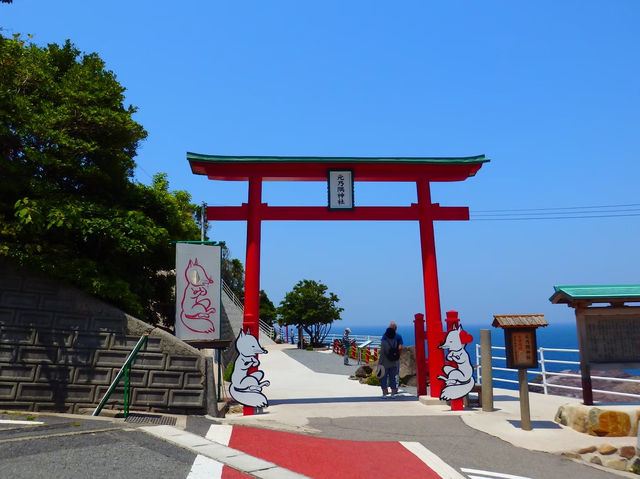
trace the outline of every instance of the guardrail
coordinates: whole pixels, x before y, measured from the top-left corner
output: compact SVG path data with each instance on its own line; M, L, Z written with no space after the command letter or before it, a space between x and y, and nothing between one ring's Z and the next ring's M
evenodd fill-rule
M136 345L127 358L124 364L118 373L103 397L101 401L92 414L94 416L98 416L111 395L113 393L121 379L124 377L123 415L125 419L129 416L130 396L130 387L129 378L131 366L141 348L146 344L149 335L144 333L138 341Z
M373 348L379 348L382 335L378 336L364 335L350 335L349 337L353 340L355 340L356 344L361 344L367 341L371 341L369 346ZM335 334L329 333L325 338L323 342L329 345L333 345L335 339L342 341L342 334Z
M531 382L527 381L528 386L541 387L544 394L549 394L549 388L554 388L572 390L582 392L582 387L564 385L549 382L549 378L554 376L561 377L581 378L580 374L569 373L549 370L548 365L561 365L576 366L579 368L580 362L573 360L551 359L545 358L545 352L565 354L579 354L579 350L575 349L568 349L546 348L540 348L537 349L538 355L539 369L533 370L526 370L528 375L540 376L542 379L542 383ZM496 360L506 365L506 347L492 346L492 361ZM623 382L640 384L640 380L633 379L602 376L595 376L591 375L592 379ZM598 389L592 389L593 392L636 398L640 398L640 394L636 394ZM476 365L475 365L478 384L481 384L481 367L480 363L481 351L480 344L476 344ZM500 382L518 384L518 379L513 379L502 378L493 374L493 382ZM493 366L491 371L497 371L509 373L517 376L517 370L504 367L497 367ZM503 351L504 356L494 356L493 350Z
M244 311L244 307L242 303L229 286L222 280L222 286L223 290L231 300L238 309L242 312ZM275 339L275 331L273 327L267 323L260 319L259 320L259 329L262 333L266 335L271 339Z

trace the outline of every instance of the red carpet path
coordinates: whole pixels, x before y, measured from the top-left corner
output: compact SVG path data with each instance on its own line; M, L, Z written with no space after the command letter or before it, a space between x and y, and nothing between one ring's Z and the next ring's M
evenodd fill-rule
M353 479L377 477L383 478L414 477L423 479L440 478L433 470L398 442L379 442L340 440L313 437L284 432L234 425L228 446L248 454L271 462L290 470L316 479L346 477ZM223 478L228 479L250 477L224 467Z

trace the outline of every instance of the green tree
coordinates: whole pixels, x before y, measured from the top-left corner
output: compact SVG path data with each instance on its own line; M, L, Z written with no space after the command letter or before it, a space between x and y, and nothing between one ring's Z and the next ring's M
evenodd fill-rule
M244 267L240 260L231 257L231 252L223 243L222 247L221 276L222 279L234 294L241 304L244 302L245 291L244 274Z
M304 279L298 282L290 292L285 295L277 310L279 323L283 325L292 325L299 329L301 328L310 336L313 347L321 345L330 330L333 321L341 319L340 314L344 309L337 306L339 299L334 293L328 292L327 286L319 282Z
M199 231L193 219L194 208L186 191L171 191L165 174L156 175L150 187L132 181L136 149L147 133L132 117L137 109L124 106L124 89L97 54L82 55L68 40L62 47L53 43L44 48L24 42L18 34L9 39L0 35L0 254L51 276L71 282L87 292L102 298L149 322L173 324L172 292L175 251L171 240L199 240Z
M273 303L269 298L267 294L264 290L260 290L259 307L259 316L261 320L272 326L273 326L277 319L277 312L275 307Z

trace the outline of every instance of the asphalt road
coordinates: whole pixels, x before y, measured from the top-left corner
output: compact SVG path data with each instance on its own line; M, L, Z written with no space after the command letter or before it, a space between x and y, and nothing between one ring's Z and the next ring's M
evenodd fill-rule
M187 477L196 456L192 453L152 437L126 424L115 422L93 420L80 416L74 418L40 415L33 419L46 424L0 424L0 478L31 479L40 477L78 479L82 478L103 479L126 478L147 479ZM29 415L0 414L0 419L25 420Z
M27 479L38 477L75 479L86 478L123 478L128 479L187 478L196 457L193 453L137 430L136 425L107 419L97 420L88 416L65 417L41 415L17 415L0 412L0 419L25 420L26 424L0 424L0 478ZM575 478L588 479L604 479L616 477L615 473L578 463L557 455L531 451L513 446L502 440L466 426L459 417L430 416L426 417L396 417L314 418L309 426L320 431L319 436L328 438L379 441L412 441L419 442L457 470L474 469L528 478L543 479ZM286 352L314 371L335 374L353 374L357 366L343 366L341 357L331 354L311 353L307 351L290 350ZM201 416L189 416L187 420L187 431L204 437L215 420ZM339 464L338 468L367 466L356 464ZM41 425L30 423L29 419L45 422ZM400 478L402 464L398 464ZM466 478L472 473L463 472Z

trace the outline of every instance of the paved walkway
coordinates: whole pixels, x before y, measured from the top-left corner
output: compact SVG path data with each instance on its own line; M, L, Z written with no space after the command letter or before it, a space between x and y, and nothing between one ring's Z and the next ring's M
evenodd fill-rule
M525 449L555 453L606 442L615 445L628 445L631 438L595 438L558 425L552 421L558 406L573 401L569 398L536 394L530 394L532 431L523 431L519 426L520 415L517 391L495 389L494 412L484 412L478 408L455 412L446 405L427 397L429 405L419 401L414 390L408 391L396 399L380 399L380 388L362 384L347 377L356 370L357 365L344 366L341 357L333 354L298 350L290 345L270 345L268 354L260 356L261 366L272 385L262 390L270 401L262 414L244 417L241 413L231 414L210 426L206 434L197 435L171 426L153 426L143 428L146 432L185 448L198 455L188 479L220 477L296 478L301 477L326 478L340 477L339 465L367 464L367 468L349 468L349 478L369 478L372 470L383 477L395 477L389 465L402 464L403 477L416 477L461 479L466 477L418 442L396 441L362 441L357 436L337 440L313 436L321 432L312 425L347 419L386 417L409 424L419 422L420 417L439 416L444 418L459 417L469 426Z
M532 431L525 431L520 428L520 405L517 391L494 388L494 412L483 412L479 407L462 411L451 411L448 405L433 401L427 405L420 402L412 389L396 400L381 400L381 388L361 384L347 377L350 371L355 371L356 366L343 366L341 357L331 353L320 353L294 349L292 345L275 345L267 347L269 354L260 356L261 367L272 384L263 390L271 403L264 413L252 416L229 415L223 421L228 424L253 425L286 431L317 433L310 425L312 418L335 418L385 416L395 417L444 416L460 416L464 423L473 428L502 439L516 446L535 451L559 453L572 449L607 443L620 446L635 442L633 438L600 438L581 433L553 422L557 410L560 405L580 402L576 399L558 396L530 393Z

